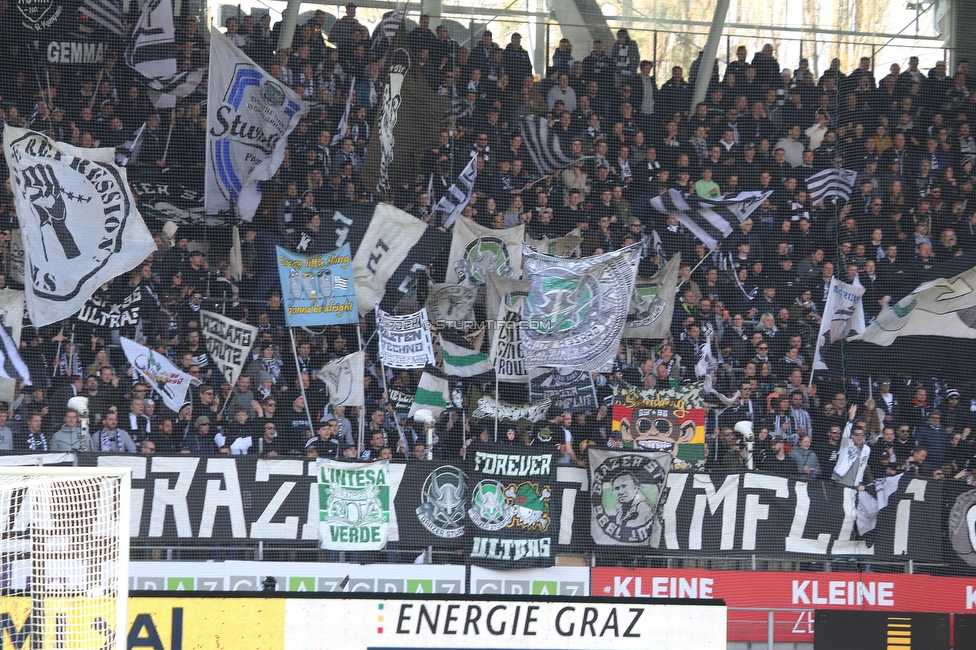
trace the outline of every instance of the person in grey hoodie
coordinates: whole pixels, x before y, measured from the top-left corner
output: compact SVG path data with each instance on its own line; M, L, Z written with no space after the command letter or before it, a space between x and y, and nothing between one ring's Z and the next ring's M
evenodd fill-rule
M51 450L57 452L64 452L91 451L91 442L90 437L87 432L83 430L79 423L79 414L75 411L70 409L65 412L64 419L64 425L51 437Z

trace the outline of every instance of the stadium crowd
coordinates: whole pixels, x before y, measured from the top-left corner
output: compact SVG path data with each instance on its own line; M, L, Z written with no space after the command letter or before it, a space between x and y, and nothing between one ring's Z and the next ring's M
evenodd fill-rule
M808 384L816 339L831 277L863 283L867 319L878 317L885 296L904 296L937 264L976 250L974 186L976 83L965 59L950 74L942 61L922 65L917 57L879 72L865 56L847 73L836 58L817 79L804 58L794 67L777 60L771 44L752 55L740 46L733 60L712 69L706 101L689 107L701 63L670 69L662 83L625 28L613 40L581 53L564 37L537 81L518 33L503 47L488 30L471 47L458 46L443 24L433 31L423 15L406 40L430 88L454 104L414 183L396 189L397 206L449 234L432 208L472 157L479 159L475 194L462 216L499 230L524 223L531 237L550 240L580 229L582 256L641 245L640 276L650 277L677 253L683 256L670 338L623 341L614 371L636 387L669 387L695 379L695 363L707 345L718 361L717 388L735 400L708 410L705 470L740 471L748 455L733 425L750 419L757 433L753 459L760 472L837 479L850 486L905 470L933 479L967 477L976 449L974 383L958 385L899 366L884 377L822 371ZM197 247L199 230L189 225L157 234L157 251L145 264L101 289L104 304L119 304L134 291L141 293L141 321L112 329L78 321L39 329L25 326L20 346L33 383L0 412L0 449L23 453L81 450L112 452L296 454L352 458L423 458L424 440L405 417L420 371L389 372L385 382L376 363L366 364L365 449L357 448L359 409L332 408L316 370L370 340L372 318L362 318L360 328L334 327L320 333L301 332L293 355L275 275L273 244L319 253L335 248L322 217L372 200L359 178L383 90L388 34L369 34L351 2L325 38L323 12L299 27L292 47L276 53L278 29L267 16L226 19L226 33L235 44L313 105L289 139L285 163L264 187L256 220L243 226L243 278L232 278L226 249ZM122 147L145 124L139 158L129 162L129 181L165 179L201 187L206 154L206 82L171 111L157 111L116 52L74 77L55 65L38 76L39 61L19 44L7 46L13 66L1 81L0 119L82 147ZM649 200L673 188L708 198L768 189L772 196L713 252L706 249L676 219L651 209ZM501 436L511 444L557 444L561 462L585 464L580 442L619 447L609 411L610 374L595 374L599 409L557 414L543 426L518 425ZM201 381L178 413L167 410L133 375L116 344L118 334L139 338ZM260 339L241 378L232 387L215 370L198 331L200 309L214 309L260 327ZM539 177L518 128L521 116L545 115L564 152L581 160L555 174ZM439 420L437 455L450 459L492 439L491 424L448 411ZM833 165L857 171L850 201L812 203L805 179ZM180 71L207 66L207 42L195 20L184 20L176 44ZM19 228L8 181L0 212L4 238L2 287L18 288L12 272L11 232ZM66 401L77 394L90 397L91 431L86 437ZM429 276L443 282L447 249L430 251ZM464 380L465 398L493 389L494 381ZM505 385L503 398L514 403L528 401L524 386ZM341 134L339 130L353 77L355 98ZM0 25L13 10L9 2L0 8ZM375 339L366 352L376 360Z

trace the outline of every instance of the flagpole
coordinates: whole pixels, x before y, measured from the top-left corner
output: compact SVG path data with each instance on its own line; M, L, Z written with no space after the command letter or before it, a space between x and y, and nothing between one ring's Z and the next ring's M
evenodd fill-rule
M409 457L409 448L403 430L397 417L395 409L393 409L393 418L400 441L404 444L404 454ZM380 359L381 376L384 392L387 396L387 404L389 404L389 394L385 369L382 359Z
M361 452L364 446L365 398L364 400L364 404L360 406L359 429L357 453L357 458ZM359 347L359 351L362 352L364 348L361 333L361 328L357 319L357 342ZM362 376L356 379L361 382L365 379Z
M497 371L495 373L495 393L494 397L496 401L499 405L501 403L499 391L499 379ZM496 408L496 412L494 418L494 442L498 443L498 412Z
M689 279L691 279L692 274L707 260L714 251L714 248L696 264L689 273ZM676 286L676 292L684 285L688 280L683 280Z
M168 154L168 150L170 145L175 119L175 108L171 109L170 124L166 142L164 149L162 160L165 162Z
M305 411L311 428L310 432L314 435L314 423L312 419L304 387L304 383L301 377L300 363L297 353L297 346L295 340L293 328L289 327L289 331L294 359L296 366L297 377L301 394L303 398Z

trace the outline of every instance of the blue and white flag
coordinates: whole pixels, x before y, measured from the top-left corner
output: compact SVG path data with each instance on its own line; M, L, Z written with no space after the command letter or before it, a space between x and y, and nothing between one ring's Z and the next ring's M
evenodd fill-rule
M288 136L309 108L299 95L263 70L216 28L212 28L207 117L206 212L210 214L232 209L236 205L242 220L252 220L260 201L259 181L271 179L284 159Z
M315 326L357 323L358 317L349 243L330 253L315 255L301 255L276 246L276 255L282 290L282 298L285 308L285 321L287 326Z

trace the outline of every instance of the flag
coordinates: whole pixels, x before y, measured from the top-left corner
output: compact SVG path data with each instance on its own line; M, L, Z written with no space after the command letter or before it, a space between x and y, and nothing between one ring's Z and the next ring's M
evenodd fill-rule
M597 393L592 374L586 371L561 368L533 368L529 371L529 398L534 401L548 398L560 412L565 411L595 410L599 408Z
M476 288L466 287L450 284L429 283L427 299L425 305L429 316L436 329L451 328L465 331L475 329L481 326L480 322L476 320L475 307L479 293Z
M578 260L569 260L542 255L525 246L525 274L532 287L526 300L524 319L528 324L522 332L522 347L527 367L564 367L600 372L613 363L626 321L640 258L640 245L632 245L619 250Z
M364 389L363 382L365 363L365 352L359 351L327 363L315 376L328 387L330 404L334 406L364 406Z
M817 204L832 196L837 197L844 201L848 200L853 189L857 176L857 171L838 168L828 168L807 178L806 183L813 204Z
M242 245L239 228L236 224L232 228L232 242L228 256L228 263L230 268L231 276L234 280L239 282L243 275L243 268Z
M422 309L415 313L401 316L394 316L376 308L377 331L379 342L379 358L386 367L401 368L422 368L435 362L431 335L426 310Z
M371 220L358 249L352 265L359 305L360 314L368 313L384 296L387 282L396 271L402 262L427 229L428 224L405 212L389 204L379 203L376 207Z
M529 115L522 118L521 125L521 130L523 141L537 171L542 176L548 176L586 158L574 158L567 152L562 151L559 139L550 127L547 118Z
M595 544L622 547L659 547L664 524L668 474L672 463L670 454L663 452L634 452L599 450L592 446L588 450L591 536Z
M831 280L828 295L824 307L824 312L814 355L813 370L829 368L821 356L822 347L848 337L852 332L861 334L865 329L865 318L862 299L866 289L856 277L854 284L842 283L834 276Z
M126 141L122 146L116 149L115 162L118 166L124 167L137 163L143 142L143 137L146 126L145 122L134 133L131 139Z
M119 36L123 35L125 27L122 18L122 9L118 0L83 0L79 9L80 12L86 15L92 20L111 32Z
M250 361L249 354L258 336L259 328L214 312L199 310L200 326L206 348L218 371L229 385L235 386L245 364Z
M0 400L8 404L14 401L17 396L16 385L18 380L28 386L32 385L29 370L19 354L18 344L13 341L20 341L19 337L23 315L23 292L10 291L9 293L20 293L20 311L16 313L16 298L8 305L12 311L5 311L3 315L4 324L0 326L0 339L2 339L3 350L0 354ZM16 339L12 339L6 329L7 325L11 327L17 335ZM0 295L7 294L5 290Z
M770 196L773 192L742 192L733 197L707 198L684 194L672 188L665 194L654 197L650 202L651 206L661 213L676 215L681 223L710 250L714 250L717 244L733 233L734 226L746 218Z
M472 377L492 370L493 366L487 355L452 343L441 338L440 344L444 370L445 374L462 377Z
M129 271L157 251L152 236L139 213L124 171L114 163L115 150L109 148L85 149L54 141L44 135L8 125L3 132L4 151L9 169L25 252L25 268L31 270L25 284L27 309L36 328L67 318L76 313L102 284Z
M522 264L522 242L525 230L524 223L515 227L498 230L486 228L475 223L472 219L463 218L455 222L445 282L480 288L484 287L488 273L494 273L509 278L517 277Z
M650 338L654 339L665 338L669 332L675 304L675 297L681 256L679 252L671 258L666 265L650 278L637 278L631 300L624 333L625 338Z
M403 27L397 30L387 55L389 74L376 115L372 139L365 157L362 175L365 190L384 199L392 199L394 190L415 180L418 170L422 169L425 156L437 141L441 117L448 105L446 99L435 94L430 88L420 67L416 65L406 45Z
M528 245L538 252L556 257L578 257L583 238L580 234L579 228L573 230L565 236L551 239L539 240L527 236L525 240Z
M372 49L390 44L399 30L405 19L405 13L402 11L395 10L384 13L380 21L374 29L372 36Z
M434 208L435 215L439 213L442 227L450 229L454 225L455 221L471 200L477 175L477 157L472 157L456 180L450 187L447 192L438 202Z
M347 96L343 114L342 115L335 134L329 144L333 146L341 142L345 135L346 131L353 98L355 93L355 87L356 77L352 75L349 90Z
M194 377L179 370L167 357L124 337L120 337L121 346L128 362L148 385L161 396L165 406L177 413L186 401L186 393Z
M898 337L917 335L935 335L953 338L976 339L976 266L950 279L941 278L921 284L911 293L892 305L887 303L877 318L863 333L852 339L889 347Z
M216 28L212 26L207 113L206 211L211 214L236 207L242 220L251 221L260 201L259 182L272 178L284 159L288 136L309 108L299 95L263 70Z
M136 70L144 77L152 79L176 75L177 65L175 49L175 31L173 17L173 8L171 0L146 0L131 36L131 42L125 51L125 60L128 65Z
M529 380L522 348L523 331L522 326L525 302L531 286L528 281L503 277L495 273L489 273L487 277L485 307L487 316L494 317L494 326L490 329L491 334L489 356L499 380L526 384Z
M201 68L178 73L170 76L166 76L150 79L147 83L147 95L155 108L175 108L176 100L188 96L195 91L200 84L206 71Z
M418 410L428 409L436 419L451 403L449 384L447 379L423 372L414 397L413 403L408 413L408 417L413 417Z
M2 317L3 324L11 329L11 336L14 341L20 342L21 338L25 300L25 292L21 290L4 289L0 291L0 317Z
M287 326L316 326L358 323L357 297L355 290L349 242L330 253L316 255L299 255L276 245L276 256L285 312L285 322Z

